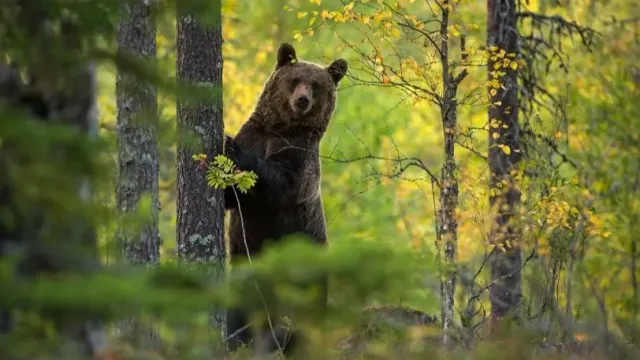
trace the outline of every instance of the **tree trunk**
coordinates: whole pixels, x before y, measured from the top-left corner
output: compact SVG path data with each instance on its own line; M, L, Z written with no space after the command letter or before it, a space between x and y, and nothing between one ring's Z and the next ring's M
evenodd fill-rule
M508 315L516 316L521 296L521 271L522 263L518 232L511 222L514 212L521 196L511 172L521 157L518 120L517 71L508 66L498 69L506 73L503 77L494 73L496 64L502 62L502 58L490 59L488 65L489 79L497 79L502 84L491 97L491 103L488 113L489 120L496 125L490 127L489 142L490 189L495 189L490 192L490 203L492 210L497 212L490 234L490 242L499 247L494 253L490 262L493 285L490 290L492 329L496 326L498 320ZM506 54L519 54L518 37L516 19L516 0L488 0L488 30L487 39L488 47L494 46L504 50Z
M137 231L120 228L116 236L121 254L131 263L136 264L157 263L159 258L159 233L158 226L159 212L158 185L159 167L156 135L157 109L156 90L152 84L145 84L130 74L118 73L116 83L116 90L118 110L117 122L118 142L118 160L119 170L116 197L117 209L122 216L136 211L144 200L148 200L149 214L145 214L145 221ZM125 56L148 60L156 57L155 23L150 13L151 9L145 0L126 1L127 18L121 20L118 27L118 51Z
M455 155L455 134L457 123L457 101L456 97L458 84L463 80L467 73L464 69L455 79L449 66L448 33L449 11L445 9L442 13L440 34L442 38L440 50L443 80L443 95L441 101L441 117L443 128L445 158L440 185L440 201L438 237L438 245L443 246L444 258L444 278L441 282L441 315L444 334L443 339L443 346L448 348L453 345L454 311L454 305L456 282L456 259L458 228L456 212L458 205L458 188Z
M95 95L95 65L82 61L64 62L54 55L53 44L62 44L58 50L64 53L81 53L82 37L79 29L70 22L61 22L59 34L53 34L49 31L47 14L38 2L22 3L19 23L25 24L30 39L36 39L41 35L42 43L30 45L34 52L27 65L28 83L24 83L16 70L0 63L0 97L8 103L28 110L32 118L38 120L45 126L55 121L66 126L70 133L77 132L94 140L98 135L98 124ZM81 273L85 275L100 269L101 265L98 258L97 233L90 214L81 212L72 205L60 207L55 214L51 214L51 201L39 193L21 198L25 193L16 190L22 187L14 180L5 175L0 181L0 206L15 222L8 224L0 223L0 255L22 255L15 274L23 279L34 279L43 274L63 276L70 273ZM0 147L0 173L7 175L5 166L37 167L40 162L52 162L58 165L70 165L58 175L67 181L55 189L60 197L69 199L69 204L89 205L93 200L93 186L90 178L93 174L86 164L96 157L93 153L70 153L68 140L47 144L47 149L36 157L25 156L21 146L17 146L23 135L7 134ZM96 357L107 348L106 332L101 323L83 315L71 317L60 314L47 314L64 340L61 346L61 353L51 355L69 358ZM2 309L2 332L9 332L13 330L11 309ZM39 182L43 179L20 179L35 187L47 185ZM5 117L2 121L17 121Z
M119 253L117 257L132 265L156 265L160 257L158 184L159 180L159 166L156 130L157 116L157 100L155 86L124 72L119 72L116 79L118 154L118 177L116 191L116 204L118 213L122 218L116 233L116 240ZM156 55L156 26L147 0L124 0L125 14L119 23L117 37L119 55L136 60L153 60ZM155 336L150 328L143 327L136 331L139 325L135 319L119 322L119 329L124 336L141 337L143 348L153 343ZM128 227L126 218L144 208L142 222Z
M456 101L455 97L446 98L451 95L445 95L445 102L442 111L442 116L444 135L445 162L442 171L440 194L440 214L438 234L438 243L443 245L445 276L441 283L441 300L442 324L444 332L443 344L446 348L452 345L451 332L454 326L454 299L457 279L456 262L457 238L457 230L458 226L456 212L458 205L458 189L454 148L455 142L454 138L456 122ZM453 92L453 96L455 96L455 88L444 92L446 93Z
M198 23L196 19L178 4L177 37L177 60L178 82L182 85L201 86L209 89L218 88L213 99L202 100L181 99L177 109L179 139L177 164L177 239L179 259L185 262L211 266L213 281L223 280L226 254L224 235L224 199L222 190L216 190L206 184L205 175L192 158L193 154L204 153L211 159L222 152L224 126L222 115L222 42L220 15L220 1L215 1L214 26L206 27ZM224 317L222 312L218 312L213 321L216 327L223 328Z

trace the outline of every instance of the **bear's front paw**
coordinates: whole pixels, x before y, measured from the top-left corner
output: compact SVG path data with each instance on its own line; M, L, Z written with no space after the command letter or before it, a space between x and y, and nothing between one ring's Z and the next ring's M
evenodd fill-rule
M233 162L239 169L244 170L248 170L251 166L252 163L250 154L243 150L234 140L231 136L225 135L224 151L227 158L233 161Z
M229 135L225 135L224 144L224 155L235 162L235 159L237 155L237 149L236 151L237 146L235 143L234 139L230 136Z
M224 137L224 151L225 155L233 152L233 148L234 140L231 136L225 134Z

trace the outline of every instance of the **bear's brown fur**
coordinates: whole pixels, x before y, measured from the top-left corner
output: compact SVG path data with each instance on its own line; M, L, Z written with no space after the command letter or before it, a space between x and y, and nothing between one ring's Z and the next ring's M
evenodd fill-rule
M231 211L229 231L230 241L230 255L233 264L247 259L247 254L258 255L267 241L277 241L286 235L303 234L320 244L326 244L327 240L324 211L320 193L320 178L319 143L329 124L336 102L336 87L347 71L348 66L346 60L338 59L326 67L298 60L294 47L285 43L278 48L276 68L266 82L253 113L234 138L226 136L225 153L240 169L254 171L258 177L256 184L245 195L228 187L225 192L226 209ZM241 309L233 309L227 313L227 331L232 351L239 344L249 342L252 337L247 326L247 315ZM326 280L322 285L324 291L322 302L326 304ZM289 346L284 349L288 354Z

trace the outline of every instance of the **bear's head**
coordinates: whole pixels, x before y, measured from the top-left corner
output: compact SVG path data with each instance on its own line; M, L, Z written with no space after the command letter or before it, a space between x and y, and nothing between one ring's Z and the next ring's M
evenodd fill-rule
M258 101L256 112L266 127L275 130L282 130L290 128L310 128L324 132L328 125L336 103L336 88L341 79L346 75L348 64L344 59L338 59L326 67L297 59L295 48L286 42L278 48L277 61L274 71L265 83L263 91Z

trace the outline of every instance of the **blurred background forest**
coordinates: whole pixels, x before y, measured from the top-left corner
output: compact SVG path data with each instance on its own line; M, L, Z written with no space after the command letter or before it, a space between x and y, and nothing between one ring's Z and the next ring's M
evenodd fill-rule
M0 337L2 359L77 359L45 341L55 338L46 319L82 319L96 317L113 322L143 310L155 328L143 328L140 342L110 342L110 359L221 359L219 320L210 321L207 306L225 297L214 290L226 288L173 266L179 259L178 132L177 92L173 86L180 62L175 5L189 6L202 22L222 27L222 116L225 132L234 135L251 114L264 83L273 70L279 44L291 42L301 59L325 65L340 57L349 61L349 74L339 85L336 111L321 144L323 200L331 251L325 257L303 247L281 248L259 260L243 280L296 278L295 272L327 270L337 279L330 292L334 322L328 346L323 342L309 358L339 358L324 352L355 348L362 358L408 359L429 356L472 358L636 358L640 337L640 248L640 138L638 114L640 95L640 2L633 0L383 0L269 0L156 1L155 66L131 68L139 80L157 85L157 222L158 256L141 261L164 265L142 272L116 270L87 277L36 277L32 284L2 265L0 306L20 312L14 330ZM48 145L53 129L39 130L3 107L0 143L3 186L24 186L23 190L0 191L4 222L26 197L53 214L96 214L98 258L112 270L123 250L117 239L122 223L117 220L119 171L117 70L128 65L115 55L117 22L123 15L117 1L52 1L43 10L60 17L73 12L80 19L85 58L99 59L95 74L100 150L90 150L87 144L63 148L67 156L53 162L43 161L59 145ZM21 28L30 29L7 6L2 11L0 51L3 58L49 72L49 56L36 50L48 45L28 43ZM393 335L366 332L366 348L351 333L362 325L361 310L374 304L386 320L392 309L401 309L402 331ZM95 170L95 208L74 210L67 175L79 168ZM513 16L519 47L487 46L492 9L500 20ZM497 335L495 320L503 317L498 308L518 314L514 329ZM155 206L153 199L133 206L141 216ZM459 344L458 353L435 352L448 344ZM501 305L489 296L493 292L508 294ZM495 223L509 218L508 230L495 230ZM495 264L496 252L513 263ZM498 198L506 199L509 209L494 206ZM69 245L63 228L56 241ZM40 162L45 165L19 170L21 165ZM12 238L7 224L0 236ZM423 339L438 339L437 346ZM517 9L499 8L509 3ZM508 86L517 77L517 88ZM217 252L212 261L225 257Z

